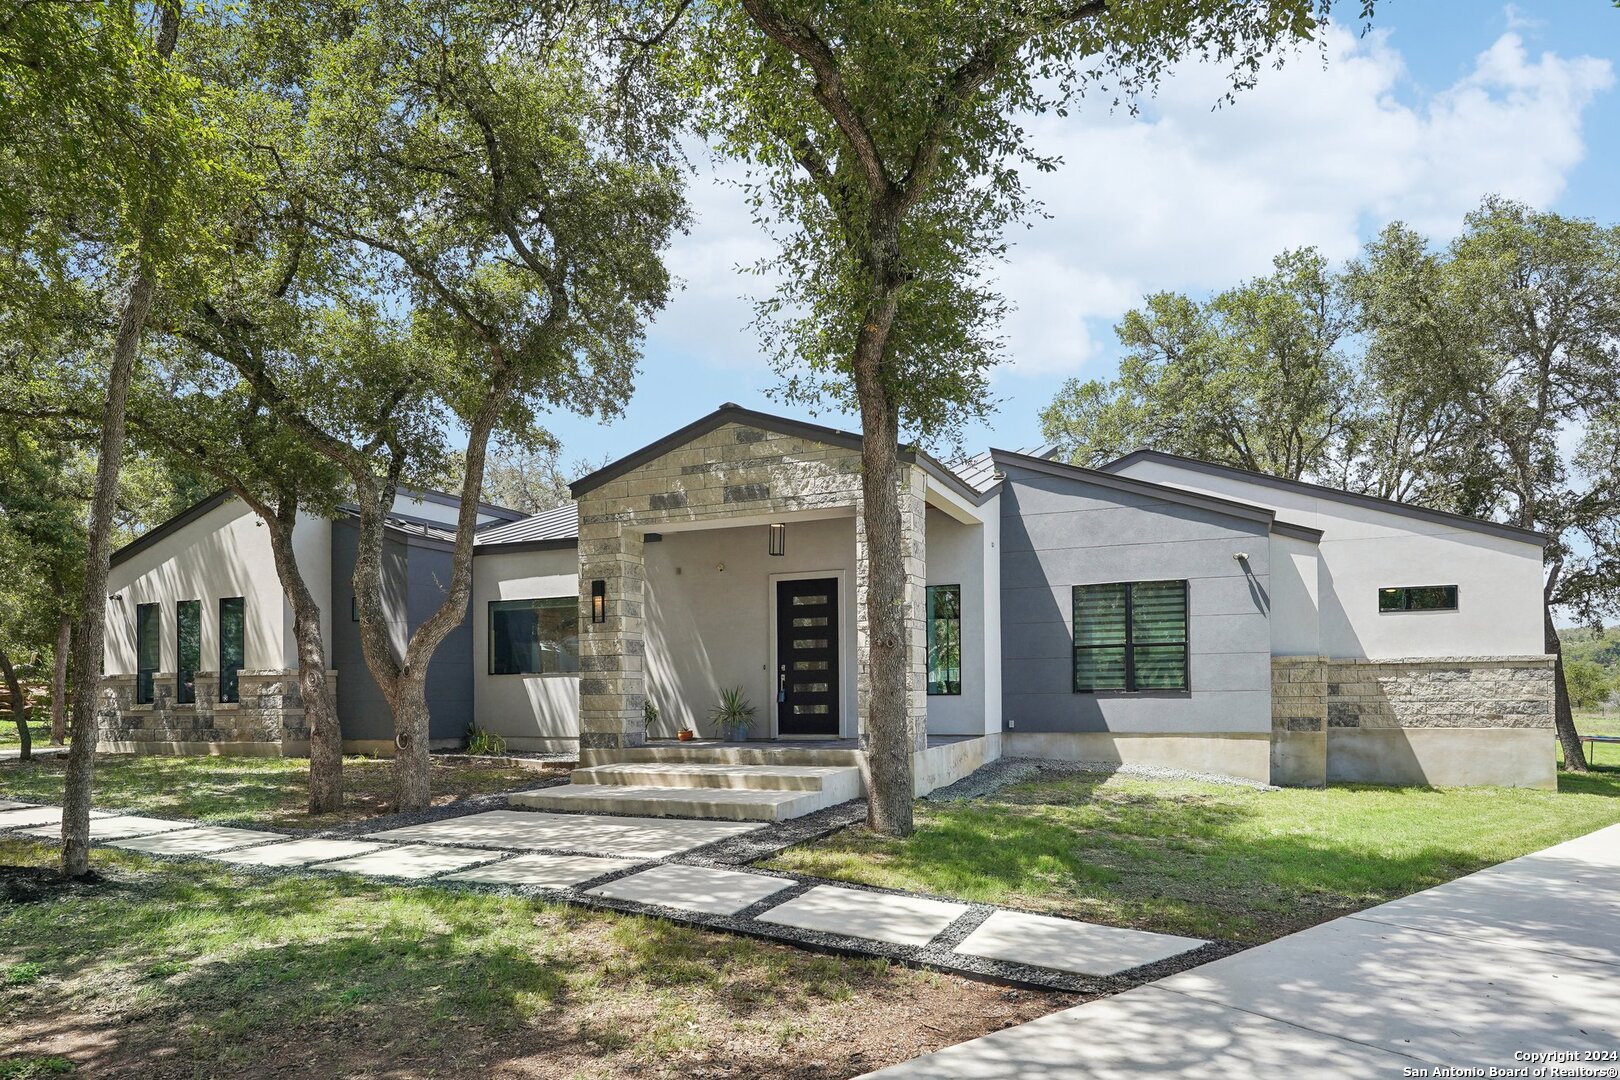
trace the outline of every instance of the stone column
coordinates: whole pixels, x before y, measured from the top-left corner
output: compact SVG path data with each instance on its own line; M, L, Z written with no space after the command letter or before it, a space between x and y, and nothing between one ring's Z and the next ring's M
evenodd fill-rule
M617 521L582 521L580 533L580 736L582 749L639 747L646 742L644 711L644 538L641 532L628 529ZM605 622L593 622L592 583L601 579L606 589Z
M902 550L906 579L907 609L904 622L909 661L907 677L908 725L915 751L927 748L926 574L926 528L925 475L915 466L902 466L900 499L901 507ZM863 741L870 715L869 623L867 618L868 572L864 500L857 499L856 512L857 691L859 731Z

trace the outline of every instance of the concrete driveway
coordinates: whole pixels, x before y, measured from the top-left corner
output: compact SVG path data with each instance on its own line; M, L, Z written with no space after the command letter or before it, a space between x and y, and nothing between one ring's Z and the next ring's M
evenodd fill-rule
M871 1074L889 1080L1049 1080L1053 1078L1293 1076L1362 1078L1448 1075L1440 1069L1526 1069L1526 1075L1620 1076L1620 826L1614 826L1426 891L1340 919L1110 998L1101 999Z

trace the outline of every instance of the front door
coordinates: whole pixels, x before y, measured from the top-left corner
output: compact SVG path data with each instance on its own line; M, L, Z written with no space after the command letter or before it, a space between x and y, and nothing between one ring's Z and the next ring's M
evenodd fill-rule
M839 703L838 582L837 578L781 581L777 582L777 732L779 736L837 736L840 730Z

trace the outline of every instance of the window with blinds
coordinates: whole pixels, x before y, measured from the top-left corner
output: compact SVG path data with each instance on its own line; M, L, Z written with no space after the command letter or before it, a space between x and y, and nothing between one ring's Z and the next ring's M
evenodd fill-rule
M1186 581L1152 581L1075 586L1073 590L1074 688L1077 693L1188 690L1187 587Z

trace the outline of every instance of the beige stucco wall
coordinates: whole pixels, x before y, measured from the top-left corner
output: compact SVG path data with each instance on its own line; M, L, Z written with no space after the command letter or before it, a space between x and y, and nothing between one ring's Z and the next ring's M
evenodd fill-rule
M471 616L473 635L473 685L474 719L480 728L501 735L512 750L562 752L577 746L579 674L494 675L490 673L489 605L498 600L578 596L578 554L572 547L553 550L476 555L473 565L473 598Z

